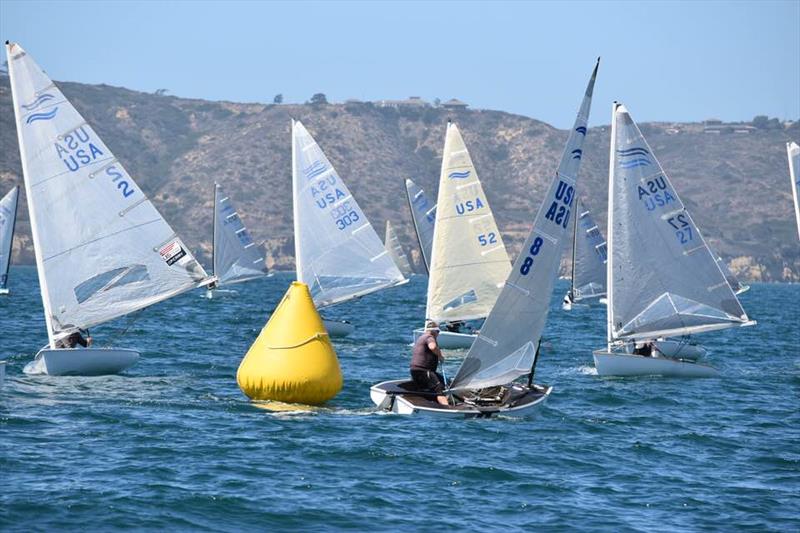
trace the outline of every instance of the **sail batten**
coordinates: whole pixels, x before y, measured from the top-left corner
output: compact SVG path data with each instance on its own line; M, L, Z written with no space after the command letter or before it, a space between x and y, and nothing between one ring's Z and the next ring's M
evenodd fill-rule
M7 46L10 77L19 144L41 291L51 346L56 339L76 329L100 324L143 308L196 287L207 277L204 270L98 135L28 54L11 42Z
M736 296L723 266L710 249L648 143L624 106L617 104L613 107L609 196L609 248L608 287L609 345L616 340L643 339L736 327L751 324Z
M475 168L457 126L448 122L442 161L430 259L426 317L440 322L470 320L487 317L500 292L499 288L508 276L510 263L503 241ZM460 298L467 293L471 294L471 298Z
M533 221L533 225L493 307L480 331L478 339L486 342L474 342L450 386L454 389L472 389L506 384L515 379L531 372L538 344L547 319L551 297L564 247L572 232L571 218L576 210L575 186L581 159L575 154L581 154L587 129L587 122L598 65L596 65L589 80L586 91L559 165ZM575 176L575 180L564 180L565 175Z
M403 283L407 281L384 247L379 237L345 184L312 136L299 121L292 121L292 146L293 202L297 279L308 285L315 304L318 308L332 305Z

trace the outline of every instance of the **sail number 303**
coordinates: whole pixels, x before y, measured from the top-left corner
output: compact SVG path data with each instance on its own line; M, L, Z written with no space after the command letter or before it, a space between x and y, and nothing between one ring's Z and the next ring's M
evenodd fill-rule
M529 250L529 254L522 263L520 267L520 274L524 276L528 275L534 263L534 257L539 254L544 240L540 237L536 237L533 242Z

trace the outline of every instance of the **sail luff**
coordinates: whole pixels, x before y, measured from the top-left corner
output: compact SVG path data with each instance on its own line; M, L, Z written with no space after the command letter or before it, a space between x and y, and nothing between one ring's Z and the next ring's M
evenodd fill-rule
M800 146L795 142L788 142L786 145L789 164L790 176L795 213L798 233L798 237L800 240L800 176L797 175L800 173Z
M308 280L304 278L301 262L300 237L298 195L299 188L296 151L297 149L296 126L296 122L293 118L291 121L291 130L292 144L291 148L292 162L292 188L293 192L292 196L293 204L293 219L294 239L296 280L309 286Z
M4 209L4 203L9 205L5 207L8 212L8 218L5 222L5 226L0 226L0 245L0 289L7 288L12 250L13 248L13 238L15 230L19 199L19 186L17 185L10 190L0 202L0 210ZM3 242L7 240L7 244Z
M24 179L24 184L28 201L28 214L30 223L41 296L50 348L55 349L54 329L52 323L52 314L43 261L41 243L36 206L31 200L32 196L31 189L31 180L28 161L27 150L23 139L21 105L17 92L12 88L16 86L16 70L14 62L13 44L7 41L6 44L8 72L10 81L19 149Z
M587 128L593 90L599 64L599 58L591 76L574 124L558 167L534 219L531 230L491 311L458 371L451 386L454 389L474 389L506 384L531 372L537 346L545 326L564 248L571 232L570 221L575 212L577 182Z
M614 212L615 212L614 203L616 185L615 181L616 157L615 149L616 135L616 110L621 105L616 101L612 103L612 115L610 133L609 158L609 179L607 207L607 230L606 234L607 248L606 288L607 292L607 349L611 352L613 340L613 313L612 313L614 297L613 270Z

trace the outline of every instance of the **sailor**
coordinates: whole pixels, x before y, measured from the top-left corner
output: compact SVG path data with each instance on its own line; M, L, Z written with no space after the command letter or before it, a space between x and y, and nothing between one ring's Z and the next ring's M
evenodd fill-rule
M56 341L56 348L74 348L79 345L83 347L88 347L92 345L92 339L88 330L83 330L79 328L63 338ZM82 336L85 332L86 337Z
M440 360L443 361L443 356L437 342L439 331L438 323L428 319L423 333L414 344L410 368L410 373L413 381L420 390L437 393L436 400L440 405L448 405L448 399L443 395L444 389L444 380L441 374L436 372Z

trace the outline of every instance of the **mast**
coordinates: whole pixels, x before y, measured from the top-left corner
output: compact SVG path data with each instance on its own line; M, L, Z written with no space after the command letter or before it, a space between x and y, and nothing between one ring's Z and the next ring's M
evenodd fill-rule
M422 259L423 265L427 274L429 274L429 267L428 262L429 260L426 256L422 243L419 231L418 224L416 217L414 213L413 205L408 186L405 186L406 196L407 202L411 216L415 234Z
M296 277L297 281L305 283L302 277L301 258L300 250L299 229L298 201L297 194L298 189L297 182L296 153L295 120L291 118L292 156L292 165L293 215L294 237L295 256L296 268Z
M49 343L51 350L56 348L51 316L50 302L41 249L41 240L39 235L36 209L29 199L28 204L29 217L34 248L36 263ZM14 79L16 75L14 61L13 44L6 40L8 64L8 73L11 81L12 95L19 149L21 154L21 164L23 171L26 198L31 199L31 177L29 173L27 152L23 138L19 97L14 89L15 85Z
M12 215L8 256L8 262L6 266L5 281L0 288L6 288L8 285L8 280L10 272L11 256L13 248L13 239L15 231L19 200L19 185L17 185L10 191L16 194Z
M217 223L218 193L218 185L215 181L214 185L213 204L212 216L213 220L212 239L212 275L217 276L218 274L216 266L216 245Z
M577 239L578 221L581 215L580 206L580 199L576 197L576 206L573 218L573 235L572 252L571 267L572 273L570 277L571 281L570 295L570 300L575 301L576 296L575 293L575 271L576 273L575 265L576 255Z
M615 150L616 138L616 112L617 108L620 104L616 101L612 103L612 117L610 134L609 163L609 184L608 191L607 224L606 242L607 242L606 294L607 302L607 350L611 352L613 329L613 299L614 295L613 280L613 232L614 194L614 171L616 164Z

